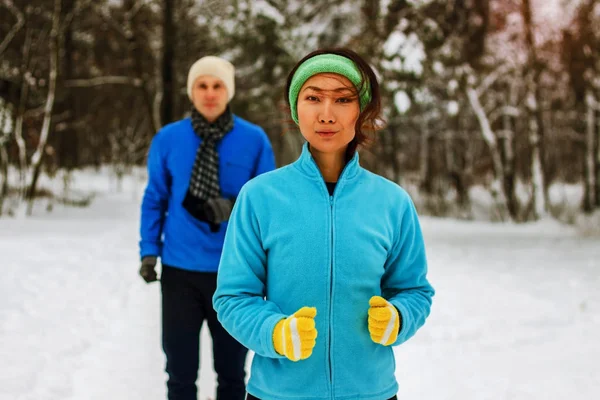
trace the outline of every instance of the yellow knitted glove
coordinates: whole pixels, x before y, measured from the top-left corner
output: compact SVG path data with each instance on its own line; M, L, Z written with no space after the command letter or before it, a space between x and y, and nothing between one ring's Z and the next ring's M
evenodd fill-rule
M378 296L373 296L369 302L370 307L368 313L368 327L372 341L379 344L386 346L393 344L396 340L399 332L400 322L400 317L396 308L382 297Z
M310 357L313 349L316 343L317 332L314 319L317 312L316 308L312 307L303 307L290 316L278 322L273 333L273 340L275 349L277 353L284 356L293 361L298 361Z

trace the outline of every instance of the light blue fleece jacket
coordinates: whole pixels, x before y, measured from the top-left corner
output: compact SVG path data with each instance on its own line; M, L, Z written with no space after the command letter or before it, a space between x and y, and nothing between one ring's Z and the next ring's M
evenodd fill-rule
M299 159L294 163L256 178L243 187L233 211L224 245L213 303L222 324L232 335L255 353L247 391L262 400L297 399L354 399L383 400L394 396L399 388L395 376L395 360L392 348L376 344L371 340L368 329L369 299L375 295L383 296L399 310L403 322L395 345L405 342L423 325L429 313L434 291L426 278L427 266L423 239L415 208L408 194L397 185L360 167L357 153L345 167L331 197L306 144ZM304 306L317 307L315 322L319 334L312 355L304 360L293 362L275 352L273 334L276 323Z
M188 270L208 272L216 272L219 264L227 223L222 223L218 232L212 232L209 225L194 218L183 208L182 203L187 191L197 151L202 139L194 132L190 117L164 126L153 138L148 155L148 181L141 206L140 243L140 256L160 256L164 264ZM226 198L236 198L241 188L247 181L260 174L275 169L275 161L271 145L264 131L258 126L234 115L234 128L216 145L219 156L219 179L222 196Z

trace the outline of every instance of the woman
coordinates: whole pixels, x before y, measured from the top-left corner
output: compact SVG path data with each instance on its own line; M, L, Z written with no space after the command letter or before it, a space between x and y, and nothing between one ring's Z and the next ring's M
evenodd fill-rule
M357 147L367 140L366 132L377 130L381 108L379 85L371 67L356 53L345 49L315 51L302 59L290 73L287 83L288 101L292 116L306 141L298 161L255 178L243 187L237 200L227 231L213 303L222 324L233 336L255 353L248 387L249 399L363 399L382 400L395 398L398 387L395 377L395 359L391 346L405 342L423 325L429 313L434 291L426 279L427 267L423 240L415 208L408 194L397 185L360 167Z

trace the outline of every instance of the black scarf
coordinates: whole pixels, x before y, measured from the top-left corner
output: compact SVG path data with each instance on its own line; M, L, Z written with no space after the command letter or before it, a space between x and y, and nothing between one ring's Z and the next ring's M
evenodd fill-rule
M215 121L211 123L206 120L195 108L193 108L191 118L194 131L202 140L198 148L186 196L183 203L184 208L199 220L205 220L204 212L202 211L204 203L210 199L220 197L219 172L219 156L217 150L217 146L224 136L233 129L233 114L228 106L224 113Z

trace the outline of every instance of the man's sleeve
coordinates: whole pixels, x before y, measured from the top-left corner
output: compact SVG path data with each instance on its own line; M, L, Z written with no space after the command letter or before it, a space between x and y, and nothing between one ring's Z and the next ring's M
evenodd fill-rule
M160 256L162 247L162 231L168 207L169 192L170 184L170 176L166 167L163 154L164 150L160 145L161 137L160 133L156 135L151 144L148 156L147 166L148 172L148 183L145 190L141 206L141 214L140 233L141 239L139 243L140 251L140 257L149 256Z
M255 177L261 174L275 169L275 159L273 151L272 146L266 134L261 130L262 136L261 134L262 140L261 147L254 172L253 177Z

